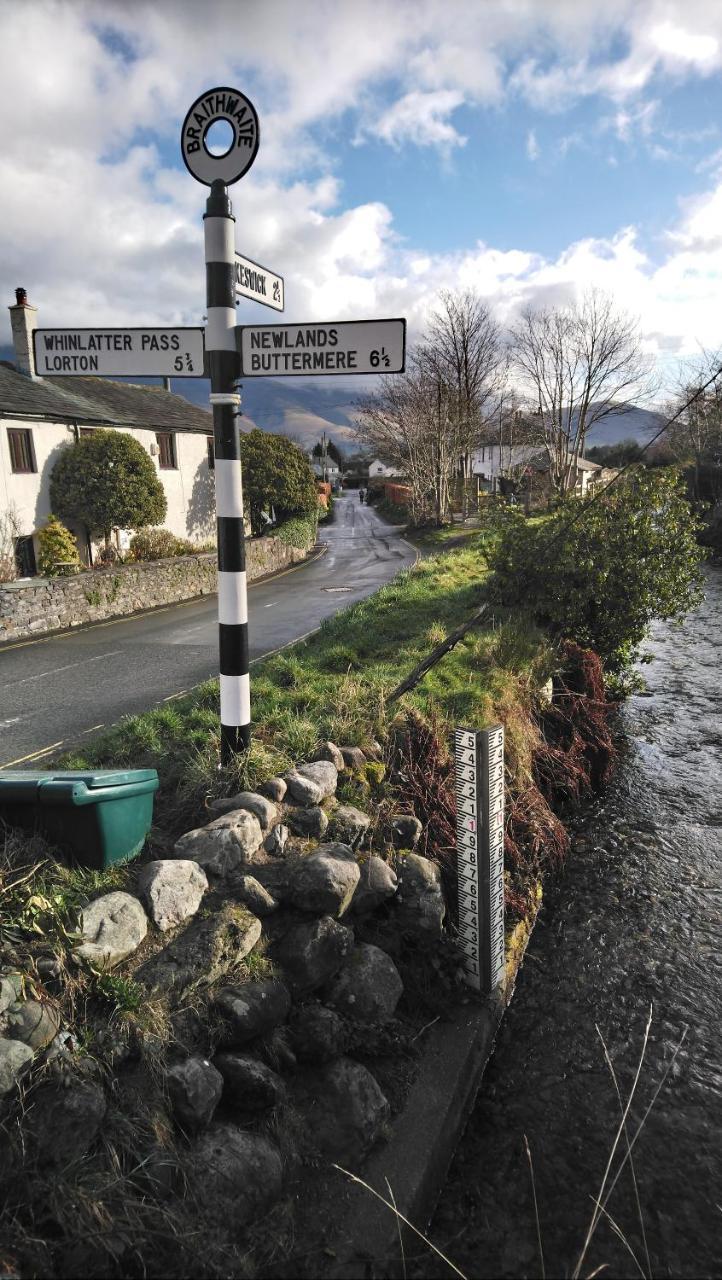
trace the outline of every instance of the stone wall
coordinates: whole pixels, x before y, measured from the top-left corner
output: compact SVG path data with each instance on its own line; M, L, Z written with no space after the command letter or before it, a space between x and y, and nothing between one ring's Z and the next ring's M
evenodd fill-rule
M28 581L0 585L0 644L57 630L71 628L186 600L215 592L217 583L217 556L212 553L115 566L52 579L38 578ZM249 582L304 560L307 551L289 546L276 537L248 539L246 546L247 568Z

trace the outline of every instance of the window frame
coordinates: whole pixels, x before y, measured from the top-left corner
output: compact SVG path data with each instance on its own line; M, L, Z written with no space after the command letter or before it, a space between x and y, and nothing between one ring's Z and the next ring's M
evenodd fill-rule
M32 428L14 428L8 427L7 430L11 472L15 474L37 474L37 465ZM12 442L15 437L22 441L20 447L23 454L27 451L30 466L16 466L16 453Z
M161 431L156 433L156 441L158 448L158 461L159 469L164 470L178 470L177 450L175 438L175 433L171 431ZM164 451L167 446L168 451L169 461L164 461Z

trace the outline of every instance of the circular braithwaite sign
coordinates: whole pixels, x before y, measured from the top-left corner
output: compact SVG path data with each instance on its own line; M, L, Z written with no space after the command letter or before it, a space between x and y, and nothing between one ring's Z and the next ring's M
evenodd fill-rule
M252 103L239 91L222 86L206 92L195 101L186 115L182 128L181 145L184 162L191 174L200 182L210 186L216 179L229 185L241 178L253 164L258 150L260 134L258 116ZM218 121L229 123L233 132L233 139L224 155L213 155L208 149L206 141L209 129Z

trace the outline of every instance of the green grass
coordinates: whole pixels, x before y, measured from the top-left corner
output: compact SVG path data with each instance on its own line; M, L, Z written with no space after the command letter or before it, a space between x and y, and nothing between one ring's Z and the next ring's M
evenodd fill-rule
M480 536L463 548L425 560L401 574L374 595L324 622L316 635L255 666L252 671L253 745L249 755L238 758L229 772L218 770L218 685L209 680L171 704L128 719L63 760L64 767L157 767L162 781L156 809L161 826L173 834L201 813L207 795L228 794L229 787L257 785L265 778L310 755L326 737L345 745L384 736L401 703L387 709L386 700L393 689L450 631L470 616L483 601L486 570ZM551 650L538 632L516 620L490 619L488 625L471 633L429 673L404 703L437 716L449 730L457 724L481 725L513 710L551 672Z

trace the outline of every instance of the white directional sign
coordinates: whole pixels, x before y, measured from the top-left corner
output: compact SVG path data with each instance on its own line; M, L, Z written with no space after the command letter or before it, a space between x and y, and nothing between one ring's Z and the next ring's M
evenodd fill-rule
M458 925L460 946L468 983L483 994L489 994L502 982L505 969L504 900L504 730L501 725L484 731L456 730L455 741L457 832Z
M36 370L39 375L66 376L98 375L103 376L141 376L202 377L204 373L204 330L200 328L158 328L98 329L84 328L80 329L37 329L33 335Z
M234 267L234 285L236 294L259 302L279 311L284 311L284 281L282 277L237 253L236 252Z
M406 319L347 322L276 325L238 326L236 332L240 337L241 373L242 378L261 376L366 374L396 373L405 371Z

